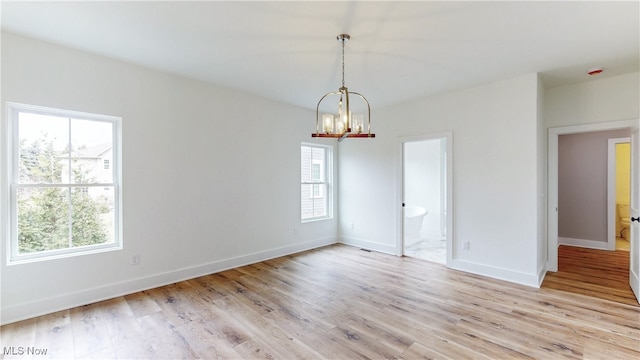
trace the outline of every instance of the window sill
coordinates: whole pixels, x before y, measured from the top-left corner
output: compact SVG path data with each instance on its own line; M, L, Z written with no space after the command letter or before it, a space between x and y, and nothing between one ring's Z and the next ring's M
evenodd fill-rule
M35 263L66 258L75 257L122 250L124 248L119 244L115 245L109 244L111 245L72 251L59 252L53 251L47 254L31 255L21 255L8 259L7 266L20 265Z

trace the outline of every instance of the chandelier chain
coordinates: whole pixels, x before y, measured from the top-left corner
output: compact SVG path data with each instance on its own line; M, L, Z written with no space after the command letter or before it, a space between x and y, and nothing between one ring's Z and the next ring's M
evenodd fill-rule
M341 40L342 44L342 87L345 87L345 70L344 72L345 67L344 54L345 43L345 39L344 38Z

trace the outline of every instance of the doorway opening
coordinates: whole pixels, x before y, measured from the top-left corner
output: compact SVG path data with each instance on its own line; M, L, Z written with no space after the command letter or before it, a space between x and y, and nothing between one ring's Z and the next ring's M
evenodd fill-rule
M623 138L613 138L608 140L608 176L607 180L608 200L608 224L609 230L608 249L618 251L630 251L630 203L631 197L630 193L631 189L631 161L630 138L625 137Z
M560 204L559 193L559 142L560 136L569 135L585 134L599 132L633 128L637 124L637 120L625 120L612 122L569 126L554 128L549 128L548 143L548 226L547 271L558 271L558 247L560 243L571 245L582 245L589 244L589 242L574 240L591 240L582 236L578 236L570 234L559 234L559 208ZM585 231L584 226L577 231ZM610 224L611 215L607 218ZM607 245L600 249L608 249ZM609 204L608 212L612 206ZM608 240L610 235L606 235Z
M450 263L451 254L450 203L451 174L450 167L450 135L441 135L429 137L406 139L402 140L402 246L402 255L418 258L444 264Z
M615 250L616 228L619 228L620 222L629 219L618 219L617 214L629 208L629 198L630 152L627 152L626 169L620 161L616 163L616 153L615 142L630 135L629 129L619 129L559 135L558 143L558 244L605 250ZM626 170L626 184L620 184L620 190L616 184L616 177L621 179L625 176L616 176L616 164Z
M630 216L637 216L638 212L637 202L638 198L638 176L636 176L638 157L634 155L637 153L636 141L638 132L638 120L625 120L600 123L553 128L549 128L548 145L548 225L547 270L556 273L546 275L550 278L545 280L545 284L562 275L563 269L559 272L559 260L558 256L560 244L587 247L593 248L594 242L580 240L591 240L585 237L576 239L569 239L571 243L567 243L566 239L562 239L559 230L559 209L567 204L561 205L559 199L559 136L564 135L619 130L624 129L631 139L631 167ZM609 249L609 241L598 241L598 246L606 245L599 250L584 249L590 252L597 252L613 254L629 254L625 263L628 270L621 273L628 273L627 284L632 286L625 286L627 291L631 290L638 299L638 259L639 252L637 248L638 228L632 223L630 227L630 252L620 252L602 251L616 248ZM574 276L567 280L569 288L573 289L581 286ZM582 219L580 232L593 225ZM594 257L583 264L596 263L601 261L608 262ZM611 215L607 219L608 229L611 229ZM607 209L609 212L612 207L609 203ZM594 276L584 276L588 279ZM610 285L605 280L605 285ZM593 209L585 209L589 212Z

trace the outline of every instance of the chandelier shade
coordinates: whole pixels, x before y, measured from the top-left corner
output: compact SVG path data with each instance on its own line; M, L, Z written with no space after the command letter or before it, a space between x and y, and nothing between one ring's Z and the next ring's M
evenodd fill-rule
M344 53L345 43L350 39L350 35L346 34L341 34L337 36L337 40L341 42L342 48L342 86L335 92L330 92L323 95L318 102L316 109L316 132L312 134L312 137L337 138L339 142L346 138L374 138L375 134L371 133L370 105L368 101L362 94L355 92L350 92L345 85L344 74L345 63L344 58ZM333 112L321 113L321 106L324 112L327 108L336 110ZM337 104L330 104L329 99L338 99ZM351 101L356 100L356 105Z

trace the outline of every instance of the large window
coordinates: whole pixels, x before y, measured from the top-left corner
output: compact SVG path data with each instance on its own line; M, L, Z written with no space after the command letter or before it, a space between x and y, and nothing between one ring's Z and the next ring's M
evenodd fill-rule
M9 240L10 262L53 257L71 254L121 248L120 193L120 118L11 103L8 107L9 148L7 152L10 198L9 212L10 232Z
M301 220L306 221L330 218L332 214L331 207L331 147L313 144L301 144Z

